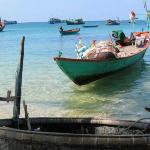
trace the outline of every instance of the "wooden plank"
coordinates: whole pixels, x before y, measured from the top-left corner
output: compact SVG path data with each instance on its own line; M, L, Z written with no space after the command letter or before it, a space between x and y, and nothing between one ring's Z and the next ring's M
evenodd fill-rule
M10 97L9 99L4 97L0 97L0 101L4 101L8 102L16 100L15 99L15 97Z

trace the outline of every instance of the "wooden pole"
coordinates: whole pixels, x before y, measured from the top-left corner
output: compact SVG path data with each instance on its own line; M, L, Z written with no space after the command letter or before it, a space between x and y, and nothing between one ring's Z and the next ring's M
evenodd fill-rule
M11 91L9 89L7 92L7 102L9 102L9 100L11 97Z
M27 106L25 102L26 101L23 101L23 105L25 114L25 117L27 125L29 131L31 131L31 125L28 111Z
M20 108L21 96L22 80L23 65L24 55L24 46L25 38L24 35L21 41L20 57L19 59L16 75L15 90L15 98L13 112L13 118L17 126L18 124L19 126L19 122Z

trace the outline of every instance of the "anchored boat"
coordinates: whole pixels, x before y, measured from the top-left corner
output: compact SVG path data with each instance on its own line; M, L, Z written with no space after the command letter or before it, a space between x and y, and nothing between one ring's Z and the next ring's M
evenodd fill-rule
M6 25L13 24L17 24L17 21L10 21L4 20L4 24Z
M142 59L146 51L149 46L149 32L136 32L131 34L130 38L127 38L123 32L121 31L114 31L112 35L114 36L115 40L115 44L111 41L101 41L99 42L93 41L92 45L88 48L80 43L79 44L76 49L78 56L78 58L71 58L55 57L54 59L62 71L75 83L79 85L81 85L86 84L106 76L125 68L135 63L141 59Z
M107 25L120 25L120 21L118 20L114 20L108 19L106 22Z
M61 35L66 35L73 34L77 34L80 30L80 28L73 29L67 30L63 30L62 27L59 31Z
M84 19L74 19L76 20L70 19L72 20L66 20L67 25L77 25L84 24L86 23L82 20Z
M53 149L58 150L65 150L63 149L70 150L98 150L96 149L103 150L146 150L150 150L150 126L149 122L141 122L145 119L141 119L137 121L128 121L108 119L98 118L30 118L30 122L32 129L31 131L28 130L26 122L26 119L20 118L19 121L19 129L15 129L13 119L0 119L0 147L4 147L9 150L29 150L33 149L40 150L49 150ZM148 117L144 120L149 119Z
M98 25L85 25L82 27L87 28L98 27Z
M61 19L55 18L50 18L50 20L48 21L50 24L61 23L63 21Z

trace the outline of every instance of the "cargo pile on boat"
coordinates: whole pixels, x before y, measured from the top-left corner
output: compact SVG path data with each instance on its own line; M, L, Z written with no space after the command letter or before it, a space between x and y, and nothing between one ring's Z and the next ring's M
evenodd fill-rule
M113 43L110 41L100 41L96 43L96 41L93 41L93 43L91 47L86 50L83 54L83 57L86 59L98 59L96 60L100 59L113 58L117 57L115 56L116 54L116 49L114 47Z
M88 47L84 46L81 41L81 38L79 42L80 43L76 46L76 50L79 58L81 59L104 60L114 58L119 59L117 58L122 58L131 56L138 53L143 50L143 48L145 45L149 40L149 32L137 32L131 33L131 35L129 38L125 36L125 34L121 31L113 31L112 37L113 35L114 40L99 41L93 40L91 45Z

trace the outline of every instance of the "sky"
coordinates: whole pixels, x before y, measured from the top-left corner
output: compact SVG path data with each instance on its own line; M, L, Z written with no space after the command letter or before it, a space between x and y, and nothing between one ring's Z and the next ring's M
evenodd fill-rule
M115 20L118 16L121 20L127 20L130 11L133 10L138 14L143 14L145 13L144 6L144 0L0 0L0 15L2 19L11 20L16 20L19 22L45 22L49 20L47 19L54 17L62 19L77 18L82 18L85 20L105 20L110 18ZM150 0L147 0L147 4L150 9Z

